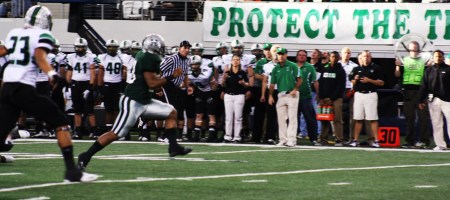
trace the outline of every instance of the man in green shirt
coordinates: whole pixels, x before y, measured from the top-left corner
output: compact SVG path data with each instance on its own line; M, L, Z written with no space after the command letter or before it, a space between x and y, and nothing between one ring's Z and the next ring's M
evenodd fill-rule
M295 63L287 60L287 49L283 48L279 48L277 51L277 55L278 63L272 71L272 76L270 81L269 98L268 102L271 106L274 102L273 94L276 83L278 90L278 99L276 106L278 116L279 134L280 141L276 146L284 146L293 147L297 145L296 136L298 124L297 121L297 114L299 99L299 89L302 82L301 72ZM286 119L295 123L290 123L287 126Z
M100 136L94 144L85 152L81 153L78 157L78 167L83 170L85 169L93 155L120 137L124 137L134 125L139 117L142 116L147 119L165 120L165 132L166 136L169 140L169 155L172 157L179 155L185 155L191 152L192 149L183 147L178 144L176 140L177 134L177 112L172 105L160 101L152 98L153 90L161 87L173 79L182 75L182 68L175 69L172 75L165 77L159 77L161 58L164 53L165 45L162 36L155 34L149 34L143 41L143 47L144 51L139 52L136 56L137 61L134 72L131 79L131 83L126 88L124 94L119 101L120 111L112 129Z
M316 72L315 67L306 61L307 57L307 53L306 50L298 50L296 56L297 64L301 72L302 78L302 83L300 87L300 97L298 109L298 116L299 120L302 113L305 118L308 136L310 140L313 145L318 145L317 141L317 137L318 123L316 119L316 113L313 105L311 91L312 93L311 86L313 84L315 91L319 91L319 85L316 76ZM299 122L300 125L300 119Z

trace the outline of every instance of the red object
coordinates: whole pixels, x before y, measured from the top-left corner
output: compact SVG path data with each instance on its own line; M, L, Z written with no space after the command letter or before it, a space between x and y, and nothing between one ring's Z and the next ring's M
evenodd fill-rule
M381 147L391 147L393 148L400 147L401 140L400 136L400 132L398 127L379 127L378 132L378 137L379 143Z

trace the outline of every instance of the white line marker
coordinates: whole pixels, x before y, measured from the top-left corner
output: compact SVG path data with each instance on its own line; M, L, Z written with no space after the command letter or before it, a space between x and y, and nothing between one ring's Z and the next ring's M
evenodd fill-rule
M240 182L249 183L260 183L269 182L266 180L243 180Z
M34 197L26 199L20 199L23 200L46 200L50 199L50 197L42 196L38 197Z
M17 175L21 175L24 173L0 173L0 176L4 176Z
M413 187L417 188L435 188L438 186L430 185L417 185Z
M399 152L409 152L432 153L436 153L431 149L412 149L390 148L378 148L356 147L334 147L328 146L330 147L324 146L301 146L297 146L293 148L289 148L289 150L300 149L306 150L307 149L314 150L312 149L319 150L352 150L375 151ZM262 144L256 145L258 144L234 144L212 143L196 143L182 142L182 144L191 145L195 145L218 146L216 147L226 146L233 147L231 146L242 147L250 147L271 148L279 148L274 145ZM156 144L158 145L162 144L163 145L168 145L160 142L151 142L129 141L115 141L114 144L135 144L152 145ZM22 142L56 142L56 139L15 139L18 143L22 144ZM92 143L96 141L92 140L75 140L71 142L78 143ZM441 153L450 153L450 151L444 151ZM190 153L192 154L196 152Z
M335 183L328 183L328 185L338 186L345 185L350 185L353 183L345 182L339 182Z
M374 170L388 169L405 168L430 167L435 167L450 166L450 163L441 163L439 164L432 164L410 165L402 165L386 166L366 167L344 168L317 169L309 170L300 170L280 172L271 172L255 173L233 174L217 175L205 176L183 177L161 178L152 178L140 177L137 179L113 180L105 180L95 181L91 183L129 183L144 182L165 181L188 180L218 179L223 178L245 177L254 176L265 176L276 175L299 174L309 173L332 172L337 171ZM23 186L19 187L7 188L1 188L0 192L5 192L22 190L34 188L40 188L53 186L73 184L78 184L76 183L60 183L51 183L32 185Z

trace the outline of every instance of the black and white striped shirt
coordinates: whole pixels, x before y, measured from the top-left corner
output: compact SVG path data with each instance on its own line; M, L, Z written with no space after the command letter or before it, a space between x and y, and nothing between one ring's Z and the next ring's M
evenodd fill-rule
M173 74L175 69L179 67L181 67L183 72L182 75L171 80L175 86L180 86L183 82L185 76L183 75L187 74L189 69L190 63L189 59L187 57L185 58L181 57L179 54L175 54L167 57L165 59L162 63L160 69L161 69L162 77L167 77Z

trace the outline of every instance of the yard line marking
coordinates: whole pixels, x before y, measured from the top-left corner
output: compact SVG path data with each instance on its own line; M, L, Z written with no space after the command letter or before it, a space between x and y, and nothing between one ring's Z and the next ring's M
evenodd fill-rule
M134 156L111 156L107 157L103 157L98 159L111 160L143 160L160 161L179 160L195 162L246 162L248 161L240 160L219 160L200 158L182 158L162 157L152 157Z
M255 173L233 174L218 175L204 176L182 177L160 178L152 178L140 177L135 179L115 180L102 180L91 182L92 183L129 183L144 182L167 181L175 181L179 180L186 181L199 180L210 179L231 178L240 177L259 176L282 175L295 174L314 173L327 172L342 171L369 170L390 169L401 168L424 167L435 167L450 166L450 163L442 163L438 164L431 164L409 165L380 166L372 167L365 167L343 168L315 169L311 170L300 170L280 172L269 172ZM56 183L49 183L8 188L4 188L0 189L0 192L6 192L23 190L35 188L39 188L55 186L73 184L78 184L80 183L62 182Z
M264 183L269 181L266 180L243 180L240 182L249 183Z
M345 182L339 182L335 183L328 183L328 185L337 186L346 185L350 185L353 183Z
M21 175L24 173L16 173L12 172L14 173L0 173L0 176L8 176L17 175Z
M417 185L413 187L417 188L435 188L438 186L430 185Z
M42 196L38 197L34 197L26 199L20 199L23 200L45 200L52 199L50 197Z
M431 153L437 153L430 149L419 149L385 148L381 148L359 147L343 147L321 146L310 146L300 145L302 146L291 147L288 149L305 149L336 150L352 150L375 151L380 151L403 152L410 152ZM222 147L225 146L234 147L232 146L241 147L253 147L266 148L283 149L287 149L289 148L284 147L276 147L275 145L263 144L234 144L212 143L199 143L185 142L181 142L181 144L192 145L201 145ZM159 145L167 145L169 144L159 142L155 142L151 141L149 142L135 141L114 141L113 145L114 144L130 144ZM48 141L56 142L56 139L24 139L20 138L13 141L33 142L39 141L50 142ZM78 143L94 143L94 140L74 140L71 142ZM450 151L442 151L441 153L450 153ZM23 144L22 142L18 144Z

